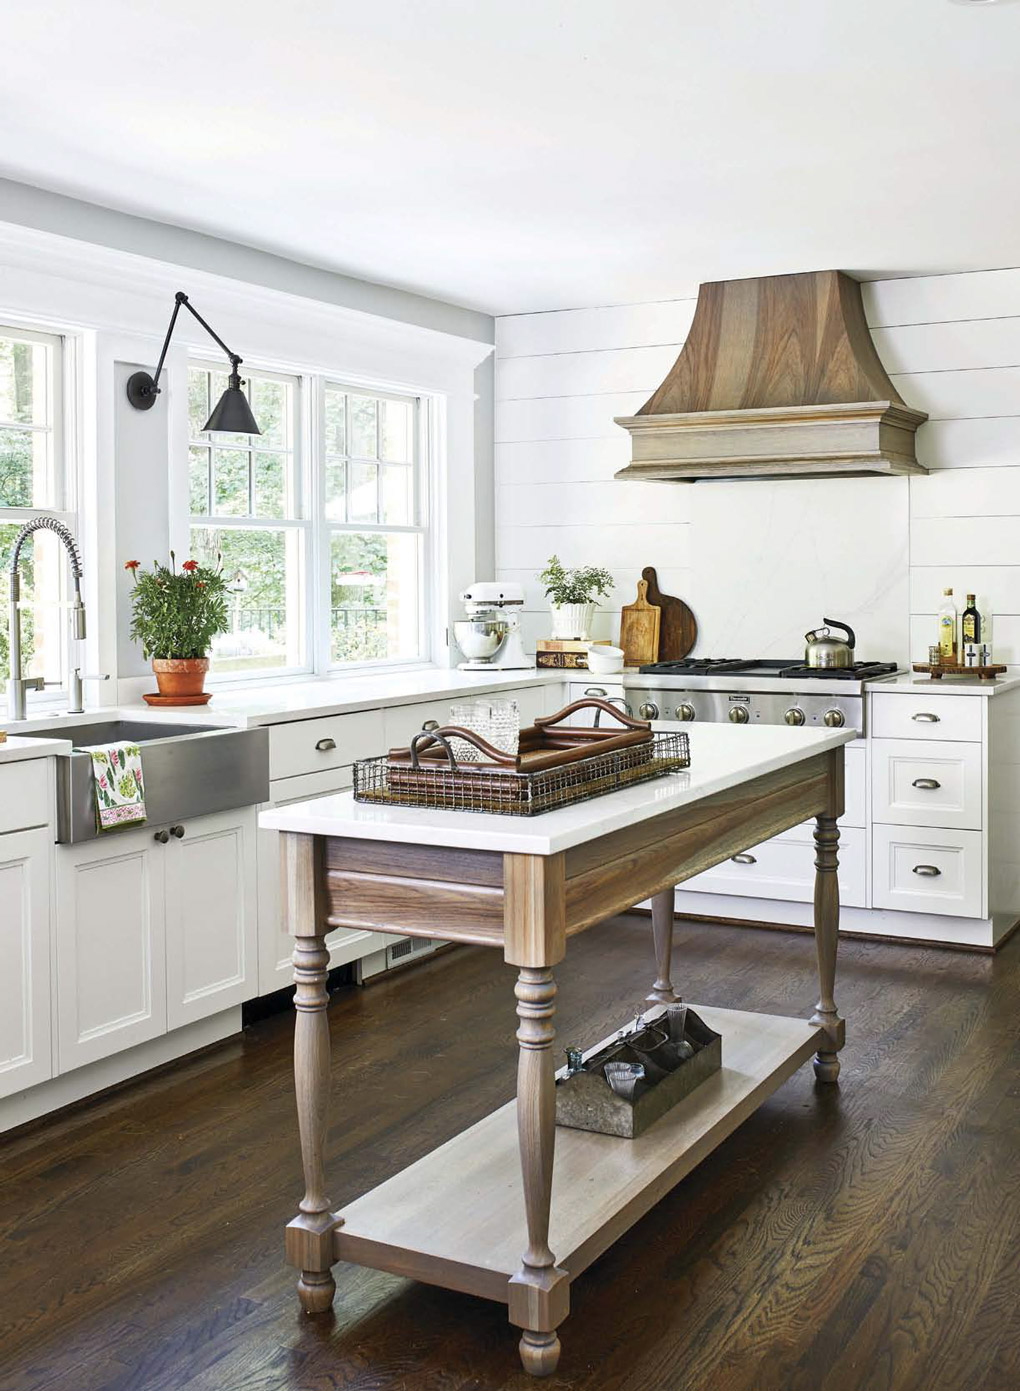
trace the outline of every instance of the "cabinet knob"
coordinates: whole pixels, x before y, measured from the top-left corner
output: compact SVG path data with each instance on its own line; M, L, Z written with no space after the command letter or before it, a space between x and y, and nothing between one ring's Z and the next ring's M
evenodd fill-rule
M324 737L316 742L315 747L318 751L323 752L332 751L336 749L336 741L331 737Z
M913 873L923 877L939 877L941 873L940 869L935 866L926 864L921 864L913 867Z
M169 833L164 827L154 833L154 839L161 844L167 844L170 838Z
M918 712L911 715L912 720L916 722L935 723L940 722L940 718L937 714L930 712Z
M185 835L185 827L179 823L170 827L170 834L177 839L183 839Z
M752 865L757 863L756 857L748 853L739 853L731 857L734 863L745 865Z
M939 781L935 779L927 777L922 777L914 780L912 784L914 788L925 790L938 790L941 785Z

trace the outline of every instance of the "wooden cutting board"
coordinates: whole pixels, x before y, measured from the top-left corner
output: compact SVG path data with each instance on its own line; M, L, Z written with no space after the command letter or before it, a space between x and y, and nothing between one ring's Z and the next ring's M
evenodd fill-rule
M647 596L650 603L659 607L661 611L658 661L675 661L683 659L692 651L697 639L697 624L691 609L680 599L663 594L659 587L655 567L648 566L643 569L642 576L647 583Z
M624 652L625 665L640 665L654 662L658 659L661 607L649 603L647 597L648 585L646 579L638 581L636 602L622 607L620 645Z

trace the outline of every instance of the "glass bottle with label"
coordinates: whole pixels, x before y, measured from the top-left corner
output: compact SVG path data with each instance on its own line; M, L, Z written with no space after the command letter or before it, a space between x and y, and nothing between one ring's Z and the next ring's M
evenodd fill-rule
M943 602L939 609L938 620L939 643L943 665L957 665L959 652L957 624L957 614L952 588L946 588L944 592Z
M961 617L961 639L963 644L980 644L983 639L983 628L982 617L976 606L974 594L966 595L967 605Z

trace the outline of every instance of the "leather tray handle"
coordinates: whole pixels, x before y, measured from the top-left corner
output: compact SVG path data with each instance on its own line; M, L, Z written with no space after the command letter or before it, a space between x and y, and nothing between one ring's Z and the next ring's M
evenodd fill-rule
M606 700L592 697L587 697L573 702L553 715L535 717L533 723L537 728L548 728L562 721L579 710L591 709L612 715L625 727L633 729L650 730L651 726L649 721L638 719L631 716Z

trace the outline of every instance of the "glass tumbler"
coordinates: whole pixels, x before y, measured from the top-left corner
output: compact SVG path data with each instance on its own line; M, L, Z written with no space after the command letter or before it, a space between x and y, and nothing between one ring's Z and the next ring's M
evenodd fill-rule
M450 708L450 724L470 730L488 741L490 719L488 702L480 700L453 703ZM473 745L462 739L454 737L448 740L455 759L459 762L477 762L482 760L483 753Z
M510 698L494 698L489 703L489 731L487 737L490 744L501 752L516 756L519 750L520 734L520 714L518 702Z

